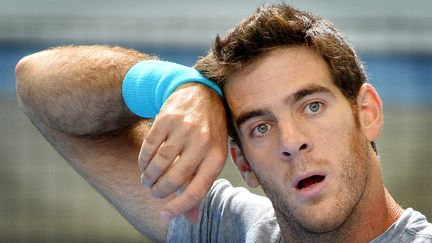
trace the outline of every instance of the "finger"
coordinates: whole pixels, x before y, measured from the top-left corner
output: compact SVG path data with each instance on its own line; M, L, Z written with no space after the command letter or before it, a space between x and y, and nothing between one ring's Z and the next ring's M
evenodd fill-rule
M201 205L197 204L190 209L184 213L186 220L193 224L194 224L198 223L199 217L199 212L200 206ZM182 189L186 188L189 184L195 175L195 173L194 173L183 186ZM180 190L176 193L179 194L184 190Z
M161 212L162 217L169 219L171 219L181 214L183 214L189 210L193 207L200 204L200 203L207 193L215 180L221 169L219 165L221 163L212 163L216 161L210 161L206 162L203 162L198 169L196 176L192 180L183 193L178 196L174 198L164 206Z
M201 162L203 162L206 157L209 157L210 151L211 149L214 153L217 149L212 149L212 145L210 136L207 131L201 131L193 134L194 139L186 141L186 146L183 150L182 154L179 158L167 171L152 187L152 195L159 198L164 198L169 195L177 191L180 187L185 185L186 182L193 173L195 173Z
M199 204L192 207L192 208L185 212L184 216L190 223L194 224L198 223L199 217L199 212L200 206Z
M194 224L198 223L199 218L199 214L200 204L198 204L194 206L190 209L188 210L184 213L185 218L191 223ZM184 189L188 185L195 175L195 174L190 177L188 182L184 185ZM181 192L180 190L179 192Z
M166 139L170 131L170 124L168 120L164 119L156 119L146 136L142 144L139 155L138 162L141 172L143 172L146 168L155 154Z
M160 178L174 162L174 161L179 159L179 156L183 149L183 143L180 141L184 140L180 134L174 134L169 137L167 142L163 143L150 162L144 171L143 170L142 182L145 186L152 187Z
M171 166L162 177L157 180L151 188L152 196L159 198L164 198L169 195L175 192L188 182L197 169L204 157L201 150L188 146L181 155Z

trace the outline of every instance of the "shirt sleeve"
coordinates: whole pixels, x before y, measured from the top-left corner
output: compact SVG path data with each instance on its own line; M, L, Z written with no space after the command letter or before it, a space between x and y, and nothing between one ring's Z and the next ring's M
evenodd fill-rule
M256 195L243 188L234 188L227 180L217 180L214 184L205 199L200 206L200 214L199 223L195 224L191 224L182 216L177 217L170 222L167 238L167 242L245 242L249 231L258 225L263 222L271 221L276 222L275 214L270 200L265 197Z

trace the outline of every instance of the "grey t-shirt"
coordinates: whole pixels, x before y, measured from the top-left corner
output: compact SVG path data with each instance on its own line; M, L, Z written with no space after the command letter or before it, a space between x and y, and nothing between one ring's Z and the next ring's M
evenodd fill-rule
M264 197L253 194L244 188L234 188L227 180L219 180L215 182L207 196L201 205L200 212L200 219L198 224L191 224L182 216L171 221L168 232L167 238L167 242L281 242L282 237L278 223L270 200ZM384 233L373 241L373 243L386 242L432 242L432 225L428 223L425 217L420 213L410 208L405 210L401 217Z

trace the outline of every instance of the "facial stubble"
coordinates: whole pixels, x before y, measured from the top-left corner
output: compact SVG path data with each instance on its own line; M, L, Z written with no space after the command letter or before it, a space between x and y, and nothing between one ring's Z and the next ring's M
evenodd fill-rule
M340 193L329 196L334 196L333 200L321 201L315 203L333 203L319 211L319 215L315 215L307 210L308 205L293 205L289 202L287 193L279 191L276 183L273 178L265 178L257 174L261 185L263 189L272 202L276 212L281 229L289 230L291 235L300 240L309 239L322 240L326 238L333 239L338 238L346 233L351 229L350 220L356 217L356 209L363 196L368 179L369 169L368 155L369 151L369 143L364 137L360 131L358 124L356 124L349 135L349 144L348 148L342 151L337 158L341 161L342 173L340 177L336 178L337 184L341 188ZM316 162L320 164L330 164L330 162L324 160Z

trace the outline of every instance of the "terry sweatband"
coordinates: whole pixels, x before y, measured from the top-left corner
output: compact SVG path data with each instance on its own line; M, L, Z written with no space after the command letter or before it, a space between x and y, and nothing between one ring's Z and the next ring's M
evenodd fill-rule
M219 87L214 83L206 78L196 70L192 68L178 64L170 62L154 60L147 60L138 63L131 67L127 73L123 81L122 92L124 101L130 110L139 116L147 118L153 118L159 113L160 109L170 94L174 92L180 85L191 82L196 82L201 83L215 90L218 94L222 96L222 93Z

